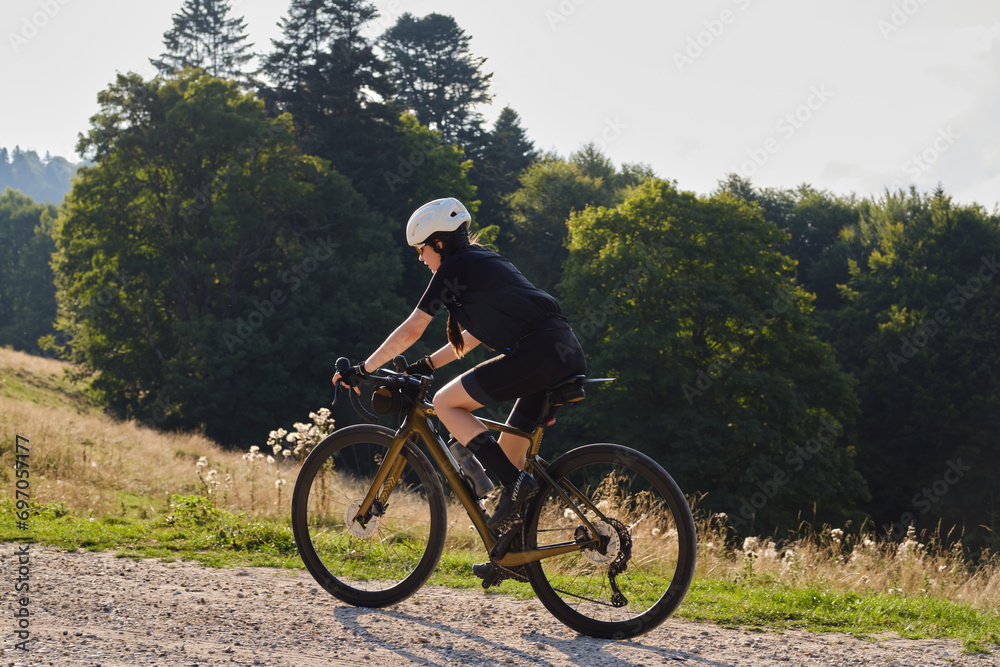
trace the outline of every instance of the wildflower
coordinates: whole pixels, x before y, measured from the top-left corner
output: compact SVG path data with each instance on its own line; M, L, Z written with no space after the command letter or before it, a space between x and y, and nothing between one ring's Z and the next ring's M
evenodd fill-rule
M282 479L278 479L276 480L275 481L275 486L278 490L286 484L286 480Z
M661 531L660 528L653 528L652 531L652 535L655 537L659 535Z
M208 465L207 457L203 456L197 460L196 466L199 471Z
M267 455L267 463L271 464L275 463L275 459L274 458L272 455Z

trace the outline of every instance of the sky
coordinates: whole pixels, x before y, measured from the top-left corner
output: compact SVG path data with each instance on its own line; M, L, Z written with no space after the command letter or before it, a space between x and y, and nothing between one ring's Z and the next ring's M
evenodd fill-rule
M959 203L979 203L992 212L1000 205L1000 7L996 0L701 0L673 1L603 0L377 0L380 16L370 29L376 37L406 11L420 17L433 12L451 15L470 37L473 54L487 59L483 70L492 73L493 104L478 109L491 124L505 105L515 109L536 148L566 156L594 141L615 164L644 163L682 189L708 195L730 173L742 174L758 187L793 188L803 183L838 195L879 196L889 187L932 191L939 182ZM4 0L0 12L0 145L77 159L74 146L98 108L95 97L121 72L155 73L148 60L163 52L162 38L183 0ZM289 5L286 0L231 0L234 15L244 17L255 50L267 52Z

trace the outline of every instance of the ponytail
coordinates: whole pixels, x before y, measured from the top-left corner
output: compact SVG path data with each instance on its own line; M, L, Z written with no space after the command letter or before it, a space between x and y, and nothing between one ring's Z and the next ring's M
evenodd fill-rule
M449 312L447 324L447 336L450 344L455 353L457 358L461 358L464 354L464 350L465 346L463 334L458 322L453 319L452 314Z

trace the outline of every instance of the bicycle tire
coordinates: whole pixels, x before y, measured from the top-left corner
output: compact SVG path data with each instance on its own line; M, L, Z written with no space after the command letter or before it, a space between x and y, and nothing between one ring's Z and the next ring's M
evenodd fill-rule
M526 564L528 580L543 605L564 624L585 635L607 639L623 639L647 633L665 621L681 603L693 579L697 550L695 526L689 505L678 485L661 466L644 454L620 445L604 443L582 446L555 459L546 470L556 483L569 479L607 518L606 522L589 510L584 514L609 543L602 554L600 549L583 550ZM593 539L577 514L546 484L526 509L522 539L527 550L546 543Z
M356 425L339 430L319 443L306 459L297 478L292 497L292 524L297 548L307 569L323 588L337 598L354 606L383 607L401 601L418 590L437 566L444 546L447 524L446 504L441 482L427 458L412 441L406 442L400 455L406 459L406 468L389 496L383 514L374 516L363 526L352 519L370 485L382 457L392 444L394 432L382 426Z

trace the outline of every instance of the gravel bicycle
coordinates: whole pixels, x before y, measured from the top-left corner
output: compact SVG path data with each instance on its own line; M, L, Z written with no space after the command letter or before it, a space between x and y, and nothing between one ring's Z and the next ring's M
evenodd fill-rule
M435 414L429 395L432 376L405 375L406 360L397 356L394 371L383 369L357 381L374 386L373 404L403 417L397 431L375 424L377 417L349 390L352 407L369 423L342 427L319 443L304 461L293 491L292 520L297 549L310 573L323 588L341 601L357 606L384 607L408 598L426 582L442 556L448 524L448 502L439 476L416 442L421 439L483 542L494 567L483 588L511 579L528 582L544 606L559 620L581 634L618 640L646 633L665 621L682 601L692 580L696 557L696 532L690 508L680 488L660 465L642 453L618 444L591 444L578 447L549 462L538 455L544 433L561 407L584 400L586 386L612 379L569 378L549 389L540 421L531 433L480 417L487 428L529 439L526 467L542 487L516 518L494 532L488 528L490 494L481 499L432 421ZM337 360L341 374L351 366L346 359Z

